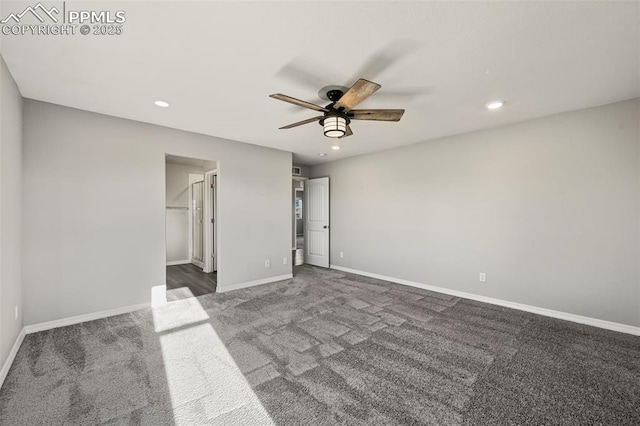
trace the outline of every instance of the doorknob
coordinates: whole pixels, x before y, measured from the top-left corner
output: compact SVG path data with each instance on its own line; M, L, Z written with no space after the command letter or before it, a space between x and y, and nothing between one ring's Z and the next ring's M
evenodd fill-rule
M328 226L326 225L323 226L324 229L328 229Z

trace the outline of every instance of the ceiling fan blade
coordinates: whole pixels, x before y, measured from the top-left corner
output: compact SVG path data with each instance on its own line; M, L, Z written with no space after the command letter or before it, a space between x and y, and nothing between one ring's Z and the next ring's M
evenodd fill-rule
M404 109L374 109L366 110L363 109L359 110L354 110L350 111L349 116L352 120L363 120L386 121L400 121L405 111Z
M397 63L417 50L419 46L417 42L405 39L392 42L380 50L376 52L366 61L355 75L373 79L376 78L395 63Z
M341 138L347 137L353 135L353 133L349 125L347 125L346 128L346 132L343 136L339 137Z
M382 87L380 85L361 78L335 103L334 108L338 109L342 107L345 111L349 111L376 91Z
M282 94L278 93L279 94L274 94L270 95L270 97L286 102L291 103L303 107L311 109L318 111L327 112L328 110L321 106L304 101Z
M375 94L377 100L388 100L401 102L402 101L411 101L420 97L433 93L433 88L429 87L404 87L406 88L394 89L385 89L381 91L377 91ZM311 102L321 104L327 101L319 97L314 97L314 99L310 99Z
M309 89L315 90L326 85L327 83L325 79L326 76L332 74L327 70L322 68L322 64L306 62L299 58L284 66L277 74L285 79L293 81Z
M298 122L279 128L280 129L288 129L302 125L317 121L323 118L323 116L317 116L319 117L315 117Z

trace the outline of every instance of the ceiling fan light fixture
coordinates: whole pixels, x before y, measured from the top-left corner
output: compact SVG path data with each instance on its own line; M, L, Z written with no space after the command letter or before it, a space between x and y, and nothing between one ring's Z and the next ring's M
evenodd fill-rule
M269 95L271 98L323 113L323 115L304 120L281 127L279 129L291 129L306 124L316 122L323 127L324 136L331 138L340 138L354 135L350 125L351 120L388 121L398 122L406 110L402 109L382 109L356 110L355 107L375 92L382 87L379 84L360 78L349 88L343 88L339 86L327 86L320 91L326 93L326 97L333 102L325 107L316 104L304 101L279 93Z
M345 118L340 116L329 116L323 119L324 134L326 137L335 138L339 138L345 135L347 123Z

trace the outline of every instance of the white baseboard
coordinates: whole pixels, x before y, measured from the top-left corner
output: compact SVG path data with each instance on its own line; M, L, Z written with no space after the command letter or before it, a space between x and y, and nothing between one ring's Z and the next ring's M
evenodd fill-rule
M0 388L1 388L13 362L26 334L25 329L26 328L22 328L17 337L11 350L8 355L6 360L0 371Z
M187 264L191 263L191 261L187 259L185 260L171 261L167 261L166 264L166 266L173 266L178 265Z
M625 333L640 336L640 327L636 327L629 325L563 312L494 298L459 291L431 285L419 283L397 278L385 276L377 274L334 265L330 265L330 268L341 271L365 276L391 282L432 291L491 304L528 312L559 319Z
M257 280L243 283L235 284L229 286L221 287L216 288L216 292L221 293L242 289L259 285L266 284L274 282L281 281L293 278L293 274L288 274Z
M131 312L151 307L151 303L141 303L143 304L132 305L119 308L75 316L36 324L28 325L24 327L26 334L28 334L76 324Z

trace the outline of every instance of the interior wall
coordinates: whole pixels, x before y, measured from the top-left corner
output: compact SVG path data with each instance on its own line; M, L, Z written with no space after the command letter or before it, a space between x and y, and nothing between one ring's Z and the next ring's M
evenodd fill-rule
M315 166L310 169L312 177L330 176L331 185L331 264L451 289L636 326L640 325L639 226L639 188L640 99L629 101L560 114L518 124L446 138ZM479 283L479 272L487 273L487 283ZM369 123L368 125L396 125L402 132L402 124Z
M300 170L301 172L299 176L302 177L309 177L309 173L310 167L305 165L295 164L294 162L293 166L296 167L300 167Z
M7 69L4 59L0 55L0 366L3 365L23 325L22 304L21 248L22 206L22 98L15 82ZM19 308L18 317L15 317L15 307Z
M25 324L31 324L147 302L151 300L151 287L165 284L165 154L218 161L218 225L219 261L218 286L222 291L229 286L291 274L291 153L88 112L32 100L24 100L24 257L37 260L24 268ZM266 258L271 260L271 268L264 268Z
M166 163L165 177L166 181L166 256L166 262L190 261L189 252L189 216L191 213L189 209L189 193L190 187L189 174L204 174L204 168L202 167L179 164Z
M209 172L217 169L217 162L215 161L204 161L203 164L203 171L205 172Z

